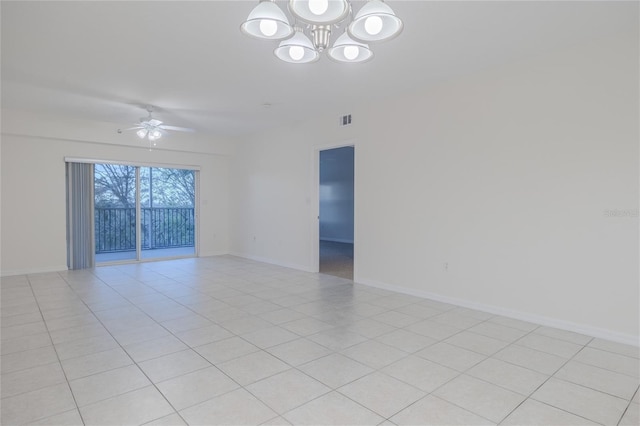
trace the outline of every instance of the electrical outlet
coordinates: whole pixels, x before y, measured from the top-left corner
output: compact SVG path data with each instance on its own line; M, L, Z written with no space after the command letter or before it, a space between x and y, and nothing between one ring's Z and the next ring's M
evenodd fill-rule
M443 270L446 272L448 272L449 266L448 262L444 262L443 265Z

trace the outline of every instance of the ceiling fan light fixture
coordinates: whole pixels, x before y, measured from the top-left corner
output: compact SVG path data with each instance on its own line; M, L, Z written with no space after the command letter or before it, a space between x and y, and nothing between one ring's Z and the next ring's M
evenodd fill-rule
M331 59L340 62L360 63L368 61L373 58L373 52L370 50L368 45L359 42L352 39L346 31L335 41L334 46L329 49L328 54Z
M348 27L348 31L351 37L362 42L379 42L392 39L399 35L403 29L403 24L401 19L397 17L391 8L381 0L369 0L369 2L362 7L355 16L354 19Z
M337 23L342 21L350 14L350 3L346 0L289 0L289 10L293 16L299 20L309 24L322 25L328 25Z
M241 26L241 31L247 35L258 39L275 40L282 40L291 36L294 31L289 23L288 19L282 10L275 3L270 0L261 0L259 4L251 11L246 21Z
M283 41L279 45L279 47L274 50L274 54L280 59L286 62L293 63L308 63L316 61L319 57L319 53L315 48L310 39L303 33L301 29L297 29L293 37Z
M159 139L163 136L162 135L161 131L157 129L154 129L148 132L148 138L150 141L154 141Z
M155 141L163 137L167 131L195 132L194 129L163 124L163 122L152 117L153 107L148 105L146 108L149 116L140 118L135 127L124 129L118 129L118 133L122 133L125 130L135 130L137 136L141 139L148 139L150 142Z

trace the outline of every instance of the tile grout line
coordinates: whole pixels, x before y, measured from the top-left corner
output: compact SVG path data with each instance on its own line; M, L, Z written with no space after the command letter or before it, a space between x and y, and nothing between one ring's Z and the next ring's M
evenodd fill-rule
M550 374L544 381L531 392L526 397L520 404L512 410L498 423L502 423L507 418L518 408L525 402L530 399L537 401L532 396L550 380L559 371L573 359L586 345L586 344L577 352L571 357L566 360L560 367L556 369L554 373ZM529 333L516 341L515 344L520 340L525 337L533 333L534 333L535 329ZM553 407L566 412L569 411L563 409L559 407ZM578 415L570 412L569 413L574 415ZM545 402L539 401L538 402L544 403ZM579 415L577 416L585 418Z
M510 346L514 345L519 346L515 343L521 339L533 333L537 328L531 330L521 337L491 355L482 354L471 350L467 348L460 348L476 353L485 357L483 360L476 363L462 371L453 369L460 373L448 381L439 386L428 394L440 399L481 417L487 418L483 416L458 405L453 402L440 397L434 394L438 389L442 388L454 380L464 375L468 375L468 371L489 359L493 359L494 355ZM469 375L469 376L481 381L497 387L507 391L515 393L525 397L522 401L518 404L504 417L497 423L500 424L525 402L543 385L556 373L550 375L538 372L525 367L509 363L512 365L519 367L545 375L548 378L542 383L532 392L527 396L514 391L499 385L477 377ZM443 344L447 338L438 342ZM563 366L571 360L569 358L563 365ZM492 318L490 318L482 322L488 322ZM556 372L562 368L562 366L556 370ZM459 346L451 344L452 346L459 347ZM437 364L442 365L442 364L436 362ZM445 365L442 366L449 368Z
M550 376L529 395L525 400L525 401L530 399L537 402L547 405L562 411L570 414L576 416L583 418L592 422L600 424L597 420L590 419L580 414L574 413L563 408L551 404L544 401L540 401L532 397L535 392L536 392L550 380L553 378L556 380L564 380L556 378L555 374L567 365L579 353L594 339L592 338L589 342L585 343L581 349L558 368L555 373ZM513 413L513 411L501 421L502 423L507 417ZM578 384L574 384L582 387L589 389L589 388ZM596 391L598 390L591 389L592 390Z
M223 374L239 386L239 388L243 389L248 392L255 397L260 401L266 405L266 403L258 398L254 395L244 386L239 383L216 365L212 363L205 358L192 347L185 342L180 339L179 337L174 334L159 322L151 317L145 312L141 310L141 312L148 316L152 320L157 324L164 328L173 336L179 340L184 344L191 350L195 352L213 367L214 367ZM174 406L167 399L164 394L160 391L155 382L149 378L142 368L140 368L138 364L135 360L131 359L134 365L136 365L145 376L150 382L158 391L180 417L187 423L178 410L176 410ZM98 317L97 319L101 324L118 344L123 351L131 358L131 357L126 350L111 333L102 322ZM216 396L205 401L200 402L191 406L183 408L183 410L206 402L210 400L221 396L234 391L233 390ZM230 330L226 329L226 330L234 335L233 337L237 337L241 339L250 344L252 343L247 341L240 336ZM252 353L256 353L262 351L270 355L275 357L275 355L271 354L262 348L258 348L258 351ZM262 379L263 380L276 375L280 373L276 373ZM185 307L193 312L198 315L200 315L197 312L193 311L186 306ZM203 370L210 367L204 367L195 371ZM177 376L172 378L168 378L167 380L170 380L181 376ZM93 314L93 312L89 306L86 307L89 309ZM212 322L216 325L223 327L219 324ZM109 284L105 283L105 285L111 287ZM80 298L82 302L86 305L86 303ZM134 390L123 393L125 394L133 391ZM135 303L128 301L131 303L135 306ZM163 355L156 358L159 358L166 355ZM143 285L147 285L140 281ZM114 397L110 397L109 400ZM301 338L305 336L300 336ZM240 358L237 357L233 359ZM232 359L227 361L232 361ZM185 374L193 373L191 372ZM100 374L99 372L95 374ZM277 412L272 409L272 411ZM279 361L285 362L282 360ZM96 401L95 403L100 402ZM74 291L74 293L78 293ZM254 346L256 345L251 344ZM94 315L95 317L95 312ZM318 379L313 379L316 380ZM138 390L140 389L135 389ZM118 396L120 395L115 395ZM105 400L100 400L103 401Z
M36 303L46 329L50 339L52 347L55 353L61 370L65 378L68 390L71 395L77 412L83 424L86 424L83 417L78 405L76 398L71 388L69 378L68 380L67 374L62 365L62 362L59 355L50 333L49 328L42 312L40 304L33 288L33 284L27 274L27 280L29 284L29 287ZM52 416L47 416L39 419L35 419L35 421L47 418ZM62 414L62 412L53 414L53 415ZM58 274L58 276L63 277Z
M620 424L625 416L626 414L634 403L633 404L633 399L640 391L640 387L639 385L636 389L636 390L630 399L628 404L627 405L627 406L621 415L620 418L616 424L616 425L620 425Z
M121 350L126 353L129 358L132 362L141 372L147 379L156 390L180 418L184 421L184 420L180 414L171 403L165 396L158 388L156 384L149 378L146 372L133 360L129 354L120 343L113 335L109 329L105 326L101 319L97 317L91 309L81 297L79 297L81 301L91 312L95 316L98 321L105 329L118 345ZM104 399L100 401L96 401L91 404L86 405L88 406L111 399L128 393L137 391L145 387L142 387L117 395ZM69 286L76 295L78 294L75 289ZM111 287L101 279L95 276L106 285ZM76 401L76 405L81 416L82 416L80 409L77 405ZM65 282L69 283L65 278ZM153 419L149 421L153 421L157 419ZM116 369L112 369L111 371ZM161 418L166 416L162 416ZM75 395L74 400L75 402Z
M239 385L239 383L234 380L230 377L223 371L218 368L217 365L209 361L201 355L198 352L195 348L187 344L160 322L150 315L140 309L136 303L137 302L133 302L113 287L103 281L105 285L111 288L121 297L125 300L132 306L133 306L143 314L151 319L153 323L159 325L163 328L168 331L169 335L175 338L181 342L186 345L186 347L192 350L200 355L200 357L205 359L209 363L213 366L217 368L217 370L224 374L240 386L240 388L245 390L255 397L267 406L269 406L267 403L261 400L251 393L247 388L250 384L245 386ZM133 275L129 274L125 274L130 277L137 282L151 289L155 292L180 305L192 312L199 317L204 318L211 322L212 325L216 325L231 333L233 337L238 337L244 341L248 341L240 335L234 332L221 326L217 321L210 319L193 310L190 305L186 305L180 301L176 300L176 298L180 298L176 294L170 295L172 293L165 293L160 289L153 287L138 279ZM473 332L470 329L480 324L486 323L491 321L491 319L496 318L496 316L492 316L480 322L469 327L467 327L456 333L443 339L437 340L437 339L432 343L416 351L412 352L408 352L404 357L399 360L397 360L388 365L391 365L396 362L398 362L411 356L416 356L415 353L419 352L424 349L428 348L429 346L444 342L448 339L465 331L469 331L471 333L476 334L483 337L494 339L496 337L482 335L484 334ZM496 339L506 343L506 346L490 355L481 354L484 358L484 359L462 371L456 370L454 369L458 374L447 383L462 375L467 373L470 369L482 362L486 361L488 359L495 359L494 356L495 355L502 350L511 346L516 346L520 347L521 346L516 344L519 340L528 335L532 333L536 330L540 328L539 326L534 329L528 332L528 333L512 342L506 342L501 339ZM591 338L587 343L583 344L579 351L571 357L564 362L561 367L557 368L555 372L550 375L544 374L548 376L546 380L527 397L525 398L524 402L528 399L543 385L559 371L566 366L567 363L574 360L575 356L579 353L591 343L595 339ZM408 315L413 317L413 315L407 314L397 310L404 308L421 303L422 302L414 302L399 306L391 309L387 306L371 305L376 306L385 310L382 312L395 312L401 314ZM283 362L294 370L299 372L308 376L304 371L299 370L300 365L297 367L290 364L276 356L268 351L268 348L257 347L259 351L263 352L278 359ZM149 269L151 273L158 274L174 282L178 285L182 287L195 288L181 282L174 277L176 276L172 277L162 274L161 272L155 271L151 268L144 268ZM232 308L237 309L244 311L247 315L247 317L256 318L266 321L270 323L271 321L265 320L258 315L245 310L244 309L247 304L242 304L237 306L235 305L228 305L232 307ZM307 318L315 318L316 320L323 321L322 317L316 317L317 313L311 313L303 311L298 311L294 310L295 312L299 312ZM98 319L99 322L105 329L109 334L118 344L121 349L131 358L131 357L118 340L114 338L110 331L106 328L100 319ZM419 317L416 322L420 322L424 320L428 320L433 317L438 316L455 309L455 307L450 308L450 309L429 317ZM355 379L351 382L359 380L361 378L378 372L382 374L386 374L381 370L388 366L382 366L384 367L377 368L363 376L359 378ZM351 345L345 348L338 350L336 349L326 348L332 352L326 356L333 354L340 354L346 356L342 354L342 351L356 345ZM300 335L294 340L303 339L312 342L314 341L308 339L309 336L315 335L324 332L322 331L318 331L320 332L309 335ZM250 287L246 287L242 286L240 290L236 290L245 295L252 295L251 291L249 291ZM382 344L387 344L376 339L381 336L372 337L362 336L366 339L363 343L370 341L375 341ZM409 332L406 328L409 325L402 327L393 326L393 325L385 323L387 325L391 326L396 329L388 333L383 333L383 335L391 333L398 330L403 330ZM333 388L329 387L330 391L324 394L323 395L332 392L336 392L342 395L351 400L352 399L342 393L336 389L338 389L343 386L346 386L346 384L337 388ZM347 325L342 323L329 323L332 327L331 329L348 327ZM224 303L224 299L218 299L211 296L207 293L198 292L217 301ZM274 327L281 327L282 324L294 321L296 320L290 320L283 323L279 323L277 324L271 323ZM177 331L176 333L180 333L184 331L197 330L197 329L207 327L205 326L201 327L198 327L191 329ZM611 352L605 349L593 348L594 349L602 350L603 352L612 353L619 355L624 355L615 352ZM266 299L261 297L257 297L263 302L272 303L270 299ZM263 380L267 380L269 378L282 372L279 372L274 374L267 377L261 378L258 382ZM374 411L362 404L355 401L354 402L370 411ZM68 281L67 284L77 296L78 292L71 286ZM336 312L340 312L347 307L345 306L340 306L340 308L335 310ZM370 318L378 314L369 315L359 319L360 320ZM409 383L399 379L393 378L410 386L415 387ZM29 285L33 296L35 297L35 292L34 294L33 288L29 280ZM450 344L454 347L459 348L466 350L469 350L469 349L455 345L456 344ZM308 294L311 290L304 292L295 294L291 294L292 297L298 294ZM47 325L47 331L50 341L52 341L51 335ZM145 376L155 387L155 383L149 379L149 377L142 371ZM204 272L203 273L191 275L197 277L204 276ZM317 300L312 299L305 303L316 303ZM234 271L240 271L245 268L239 267L234 269ZM571 343L576 343L562 339L558 339L556 340ZM283 309L292 309L288 306L285 306L279 305ZM389 295L382 295L374 300L381 299ZM242 275L240 273L236 274L228 275L232 277ZM88 306L80 296L80 301L86 306ZM307 362L309 363L315 361L324 357L324 356ZM337 291L334 291L330 294L335 294L337 295L341 292ZM96 317L96 311L95 313L90 307L89 310ZM254 284L253 281L242 280L248 283ZM169 404L174 410L179 415L178 411L169 403ZM556 339L556 338L548 336L541 334L543 336L549 338ZM61 362L58 355L56 349L56 353L58 360L60 364ZM515 409L514 408L502 421L512 413ZM539 350L527 347L523 347L535 351ZM431 362L433 362L438 365L442 365L440 363L429 360ZM421 398L408 406L410 406L421 400ZM39 306L38 306L41 316L43 316L42 312ZM186 315L177 318L175 319L186 318ZM139 367L137 362L133 361L133 364ZM67 381L69 387L69 382L65 372L65 377ZM273 272L273 276L276 277L279 275ZM530 370L529 368L521 366L517 367L524 368ZM439 324L437 321L431 321L435 324ZM501 387L490 382L486 382L496 386ZM237 359L240 357L237 357L227 361L232 361L233 359ZM78 406L76 401L76 408L79 412ZM311 401L311 400L302 404L301 406ZM310 376L312 379L317 381L318 380ZM401 411L409 407L407 406L402 409ZM387 345L391 347L396 347L393 345ZM543 351L538 351L542 353L548 353ZM585 386L578 384L575 385L586 387ZM633 397L628 404L631 404ZM211 342L214 343L222 339ZM321 343L320 346L327 347L322 344ZM257 271L253 274L259 274ZM307 364L307 363L301 364L301 366ZM592 367L600 368L601 367L593 366ZM321 395L314 399L322 397ZM517 409L522 403L515 408ZM274 287L272 288L278 289L278 287ZM348 355L347 358L352 359ZM209 367L204 367L201 369L208 368ZM604 370L610 371L612 370L605 369ZM432 394L432 392L424 396ZM74 402L75 398L72 391L72 395L74 396ZM296 281L292 279L291 282ZM358 335L360 333L354 332ZM215 396L222 396L222 394ZM273 280L277 282L277 279ZM279 288L285 288L284 286ZM333 291L334 287L331 287ZM255 303L261 303L256 301ZM509 327L508 325L503 327ZM73 326L68 328L74 328ZM512 329L520 330L516 328ZM55 343L54 345L53 345L55 350ZM558 355L552 354L550 354L556 356ZM508 363L508 361L502 361ZM189 374L188 372L183 374ZM483 379L477 379L483 381ZM288 411L296 409L294 408ZM560 410L567 412L566 410ZM99 277L97 278L102 281ZM287 343L286 341L282 344ZM175 378L180 377L179 375ZM170 319L166 321L171 321ZM501 325L500 323L496 325ZM524 331L523 329L519 331ZM428 337L427 335L423 337ZM476 352L474 351L470 350L472 352ZM354 360L356 362L360 361ZM575 362L580 362L576 360ZM517 365L516 363L512 365ZM449 368L451 367L443 366ZM198 369L194 371L199 371ZM530 371L535 371L534 369ZM560 378L556 380L561 380ZM157 387L155 388L159 391ZM628 410L629 405L627 405ZM151 339L150 341L155 339ZM317 342L313 342L317 344ZM394 415L398 413L392 414ZM46 326L46 319L45 324ZM423 359L422 357L419 358ZM172 380L171 379L166 380ZM340 287L335 287L336 288Z

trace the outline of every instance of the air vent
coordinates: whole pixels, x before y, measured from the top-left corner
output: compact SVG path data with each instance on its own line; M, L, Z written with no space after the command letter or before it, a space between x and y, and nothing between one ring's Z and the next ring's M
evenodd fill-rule
M352 123L352 115L350 114L346 115L344 115L340 117L339 125L342 127L351 125Z

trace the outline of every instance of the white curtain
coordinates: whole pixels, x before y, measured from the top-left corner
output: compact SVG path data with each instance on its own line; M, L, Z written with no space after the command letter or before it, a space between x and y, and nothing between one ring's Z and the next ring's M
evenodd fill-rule
M94 164L66 162L67 172L67 265L69 269L83 269L95 267L94 229Z

